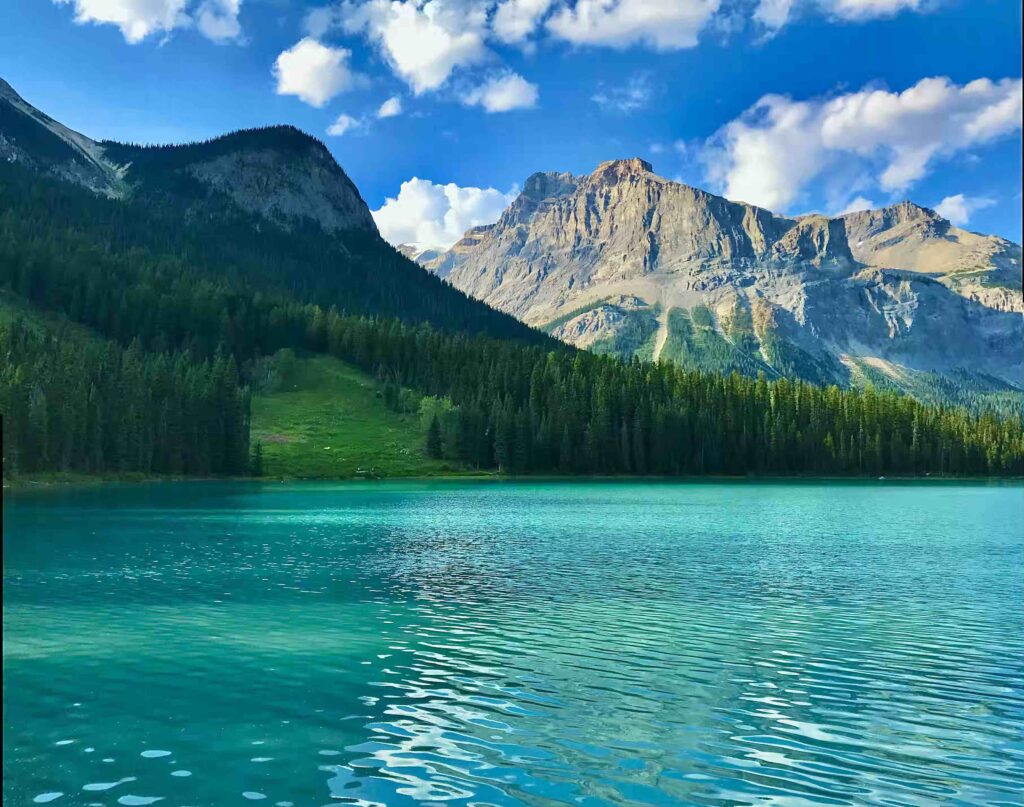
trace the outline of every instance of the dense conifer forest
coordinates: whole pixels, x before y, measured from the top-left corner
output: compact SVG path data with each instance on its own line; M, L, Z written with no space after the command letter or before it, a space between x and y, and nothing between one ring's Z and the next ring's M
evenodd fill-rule
M0 285L33 306L91 329L103 339L79 336L71 328L39 334L19 321L0 331L0 402L7 416L8 460L20 470L143 470L201 474L246 472L249 372L255 361L283 348L332 354L380 378L388 406L406 407L410 389L436 403L423 435L427 449L470 467L520 473L651 474L1024 474L1024 430L1020 420L928 406L894 394L683 371L671 365L620 361L567 348L449 289L370 236L348 238L342 248L318 231L290 233L233 214L222 220L199 217L186 197L163 191L126 205L4 165L0 170Z
M102 474L129 472L199 475L245 473L249 462L249 402L247 390L240 385L234 358L220 354L207 361L195 361L187 353L145 353L135 341L126 350L109 341L89 336L64 322L53 326L17 315L0 325L0 410L4 417L4 448L5 472L12 475L58 470Z

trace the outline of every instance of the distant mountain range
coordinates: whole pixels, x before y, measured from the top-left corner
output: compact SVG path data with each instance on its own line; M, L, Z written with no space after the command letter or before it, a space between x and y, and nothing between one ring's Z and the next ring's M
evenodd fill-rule
M790 218L662 178L642 159L603 162L592 174L537 173L527 179L521 192L495 224L473 228L447 252L423 251L413 256L425 267L475 297L577 346L626 357L669 360L694 368L800 378L821 384L893 386L931 400L959 400L975 394L1016 394L1024 390L1024 326L1020 247L1002 238L975 234L954 226L933 211L910 202L832 218L818 215Z

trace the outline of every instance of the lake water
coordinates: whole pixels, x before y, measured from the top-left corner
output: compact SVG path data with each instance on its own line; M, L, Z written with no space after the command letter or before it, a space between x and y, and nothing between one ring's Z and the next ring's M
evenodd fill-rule
M1024 778L1024 487L1007 485L865 483L437 483L330 484L182 483L23 493L7 497L4 525L4 804L109 805L404 805L821 804L1021 804Z

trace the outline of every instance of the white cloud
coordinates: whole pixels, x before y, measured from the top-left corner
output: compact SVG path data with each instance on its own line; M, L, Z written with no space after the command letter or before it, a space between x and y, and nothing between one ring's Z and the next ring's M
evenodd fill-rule
M242 0L203 0L196 12L196 23L201 33L208 38L217 42L223 42L240 39L241 29L238 18Z
M863 196L857 196L849 202L833 215L840 216L850 213L864 211L874 209L876 206L873 201Z
M345 2L340 8L341 24L348 33L363 33L376 44L396 74L418 94L437 89L444 84L456 68L481 62L488 56L485 41L488 3L469 3L456 0L429 0L423 3L412 0L367 0L360 3Z
M799 7L814 8L830 17L843 21L857 22L893 16L905 10L923 10L927 7L924 0L760 0L753 16L755 20L771 30L777 30L786 24L791 18L794 11Z
M541 19L552 6L554 0L504 0L496 8L492 22L492 29L496 37L501 41L507 43L518 43L526 39L536 28Z
M995 205L995 200L985 197L968 197L963 194L958 194L946 197L935 207L937 213L955 225L964 226L969 222L970 217L973 212Z
M1022 83L1020 79L980 79L961 86L945 78L926 78L901 93L868 89L824 99L797 101L778 95L765 96L735 120L722 127L706 145L704 156L709 180L728 197L783 211L796 200L807 184L827 171L846 172L856 168L864 171L870 183L888 192L902 191L924 176L936 161L1020 129L1022 112Z
M574 6L563 6L547 21L547 27L555 36L578 45L602 45L623 48L636 44L643 44L658 50L671 50L696 47L699 33L719 8L719 0L577 0Z
M775 30L780 28L788 22L795 0L760 0L754 14L754 20L769 28Z
M186 9L194 0L53 0L57 5L73 5L76 23L114 24L118 27L127 42L137 44L153 34L160 33L166 34L177 28L187 28L194 23L202 35L216 42L241 41L241 29L238 18L242 0L199 0L191 16Z
M327 128L327 134L334 136L341 136L362 126L362 121L345 114L340 114L331 125Z
M904 10L915 10L922 6L922 0L821 0L824 6L838 17L850 20L860 20L892 16Z
M464 104L472 106L480 105L489 113L502 112L518 109L535 107L539 95L537 86L527 81L520 75L509 72L491 79L465 94L462 99Z
M91 23L117 25L126 41L133 44L140 42L151 34L159 32L169 32L176 28L190 25L190 19L185 12L186 0L54 0L60 5L73 5L75 12L75 21L80 24Z
M295 95L306 103L315 107L321 107L331 98L352 86L356 77L349 68L350 50L329 47L310 37L306 37L278 56L273 69L277 82L277 95Z
M339 9L333 6L323 6L310 9L306 14L302 23L303 30L310 38L319 39L341 24Z
M393 245L415 244L421 247L449 247L471 227L494 222L517 195L516 189L505 194L493 188L460 187L452 183L441 185L414 177L401 185L397 198L387 198L381 208L371 212L383 237Z
M379 108L377 112L377 117L381 119L386 118L394 117L401 114L403 110L401 99L397 96L393 96L384 102Z
M611 87L602 84L591 99L605 110L615 111L627 114L647 107L652 99L653 91L651 84L651 78L649 73L635 73L627 82L619 86Z

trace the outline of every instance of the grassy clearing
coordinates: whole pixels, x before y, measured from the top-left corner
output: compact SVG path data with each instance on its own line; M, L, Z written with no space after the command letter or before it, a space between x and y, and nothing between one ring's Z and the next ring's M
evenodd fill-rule
M254 398L252 408L252 440L261 442L264 476L309 478L408 477L450 474L458 470L451 462L426 457L425 436L417 416L397 414L386 408L378 385L372 378L336 359L324 356L298 359L280 391Z

